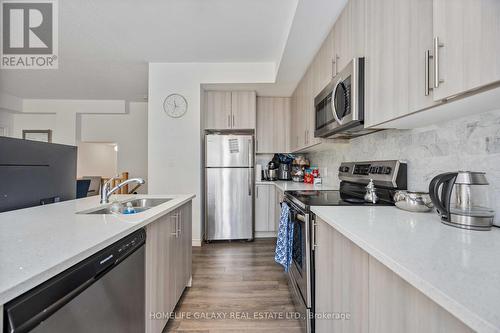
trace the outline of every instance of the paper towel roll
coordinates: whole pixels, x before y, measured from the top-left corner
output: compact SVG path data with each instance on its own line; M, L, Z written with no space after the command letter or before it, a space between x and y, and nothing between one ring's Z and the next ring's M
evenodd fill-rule
M256 166L256 178L255 176L256 181L261 181L262 179L262 165L258 164Z

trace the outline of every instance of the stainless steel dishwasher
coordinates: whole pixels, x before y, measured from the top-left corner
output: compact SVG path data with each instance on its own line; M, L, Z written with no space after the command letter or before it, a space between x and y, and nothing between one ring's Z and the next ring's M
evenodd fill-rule
M77 264L49 280L4 305L4 332L13 333L22 332L51 333L136 333L145 331L145 296L144 257L145 231L141 229Z

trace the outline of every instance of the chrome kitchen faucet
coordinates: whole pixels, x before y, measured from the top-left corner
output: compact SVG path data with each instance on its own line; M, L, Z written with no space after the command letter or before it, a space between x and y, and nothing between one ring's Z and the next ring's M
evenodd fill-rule
M111 182L117 178L118 177L112 177L102 185L101 190L101 198L100 202L101 204L105 204L109 203L109 198L113 193L122 188L122 187L131 183L136 183L141 184L141 185L145 183L145 180L141 178L134 178L128 179L124 181L116 186L114 188L110 189Z

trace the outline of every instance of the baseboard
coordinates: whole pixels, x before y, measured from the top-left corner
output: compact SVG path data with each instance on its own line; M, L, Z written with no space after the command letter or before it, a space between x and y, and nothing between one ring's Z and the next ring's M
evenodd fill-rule
M268 231L270 232L255 232L254 236L256 239L259 238L276 238L276 232L272 231Z
M192 239L192 246L195 247L201 247L202 243L202 241L198 239Z

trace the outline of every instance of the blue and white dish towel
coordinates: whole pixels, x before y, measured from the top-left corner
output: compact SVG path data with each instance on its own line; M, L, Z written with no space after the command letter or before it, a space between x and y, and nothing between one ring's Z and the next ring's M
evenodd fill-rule
M275 254L275 261L280 264L284 266L286 272L288 272L292 261L293 235L293 224L291 220L290 212L290 208L284 201L282 204L278 234L276 247Z

